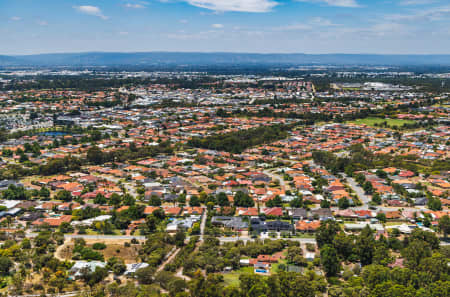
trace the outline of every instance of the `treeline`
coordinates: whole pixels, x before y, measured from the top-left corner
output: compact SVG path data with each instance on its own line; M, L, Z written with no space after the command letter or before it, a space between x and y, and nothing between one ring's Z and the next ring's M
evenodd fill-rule
M16 179L21 177L39 174L42 175L48 175L61 174L70 171L79 171L83 165L94 164L98 165L101 164L113 162L124 162L132 160L136 160L149 157L154 157L160 154L170 154L174 151L168 142L163 142L156 146L144 146L137 148L132 145L128 148L118 150L109 152L104 152L95 146L88 150L86 158L80 158L72 156L67 156L63 158L50 159L46 164L38 165L32 163L26 164L30 166L28 167L21 166L17 164L11 164L7 165L7 168L0 171L0 179Z
M281 125L277 124L277 125L266 126L222 134L217 134L205 137L193 137L188 141L188 145L195 147L229 152L234 153L241 153L247 148L266 143L268 143L289 137L288 131L293 128L294 124L288 125Z
M42 89L71 89L85 91L94 91L103 90L111 88L117 88L129 86L134 87L141 85L158 84L164 84L169 85L174 88L188 88L192 89L205 87L209 87L208 84L216 80L215 79L207 76L195 78L196 79L170 78L106 78L93 75L82 75L78 76L39 76L32 81L24 81L17 79L13 80L10 84L0 85L1 86L0 90L17 90ZM25 77L25 79L30 79L30 77Z
M326 151L313 151L312 156L315 163L323 166L335 174L344 172L351 177L355 171L366 170L374 168L396 167L412 171L417 174L419 171L426 174L431 174L436 171L445 171L450 170L450 165L448 160L431 160L419 159L416 155L404 156L394 156L386 154L374 154L369 151L365 150L361 144L357 144L349 147L350 153L348 157L337 157L334 153Z
M98 165L111 162L124 162L130 160L135 160L150 157L154 157L160 154L172 154L173 152L170 142L166 141L154 146L146 145L140 147L136 147L132 142L128 148L116 150L108 152L104 152L96 146L91 147L87 152L86 159L88 163Z

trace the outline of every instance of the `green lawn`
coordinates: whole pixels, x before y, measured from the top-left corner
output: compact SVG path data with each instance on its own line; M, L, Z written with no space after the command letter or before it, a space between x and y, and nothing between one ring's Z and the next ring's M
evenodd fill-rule
M253 274L254 272L254 268L252 267L241 267L239 270L228 273L226 273L222 274L224 278L224 282L226 286L239 286L239 276L244 273L249 273Z
M375 124L379 125L385 122L387 123L388 127L398 126L399 127L403 126L405 124L411 124L415 122L411 120L395 119L385 119L373 117L367 117L369 118L359 119L349 122L347 123L352 123L360 125L364 124L368 126L375 126Z

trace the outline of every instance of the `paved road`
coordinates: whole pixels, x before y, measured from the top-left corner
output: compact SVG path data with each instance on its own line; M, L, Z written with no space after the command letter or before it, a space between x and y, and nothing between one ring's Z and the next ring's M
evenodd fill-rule
M279 180L280 182L280 186L285 190L289 190L291 186L287 185L282 176L279 175L271 172L267 170L262 171L262 172L270 177L274 180Z
M316 242L315 238L274 238L269 237L264 239L265 240L276 240L281 239L290 241L294 241L299 242L304 244L308 243L312 243L315 244ZM248 241L255 241L255 239L250 237L219 237L220 242L235 242L240 240L241 241L247 242Z
M127 240L135 239L140 240L145 240L146 238L145 236L129 235L97 235L77 234L64 234L64 238L67 239L77 238L90 239L97 239L102 240L102 239L106 240L110 239ZM39 234L34 232L28 232L30 233L26 233L26 237L33 238L35 237Z
M66 234L63 236L67 239L68 238L74 238L93 239L110 239L129 240L134 239L141 240L145 240L146 238L145 236L125 235L98 235L74 234Z
M345 175L344 176L346 180L349 185L357 195L362 202L364 207L364 209L368 209L368 205L371 200L371 198L367 195L366 195L364 190L358 185L354 179Z

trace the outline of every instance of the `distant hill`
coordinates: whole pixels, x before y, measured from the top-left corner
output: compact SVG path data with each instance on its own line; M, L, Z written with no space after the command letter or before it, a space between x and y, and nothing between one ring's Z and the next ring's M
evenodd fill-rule
M88 52L86 53L67 53L12 56L0 56L0 66L117 66L124 65L131 66L174 65L241 65L250 64L273 65L294 65L317 64L348 65L433 65L450 66L450 55L386 55L364 54L271 54L239 53L229 53L173 52L153 52L125 53L103 52Z
M0 66L12 66L17 65L24 62L25 61L21 61L17 58L10 56L0 55Z

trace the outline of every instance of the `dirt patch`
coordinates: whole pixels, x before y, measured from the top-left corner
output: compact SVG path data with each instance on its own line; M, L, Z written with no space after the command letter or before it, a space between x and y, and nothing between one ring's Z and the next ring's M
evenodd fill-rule
M126 247L124 242L130 242L130 240L91 240L86 240L86 245L92 248L93 243L104 243L106 246L106 248L102 250L95 250L98 252L102 253L106 261L107 260L112 257L119 257L123 259L126 264L136 263L139 255L139 251L141 248L141 246L137 244L132 244ZM72 253L74 246L74 240L66 241L66 242L62 247L57 248L57 258L61 260L63 259L68 260L72 260Z

